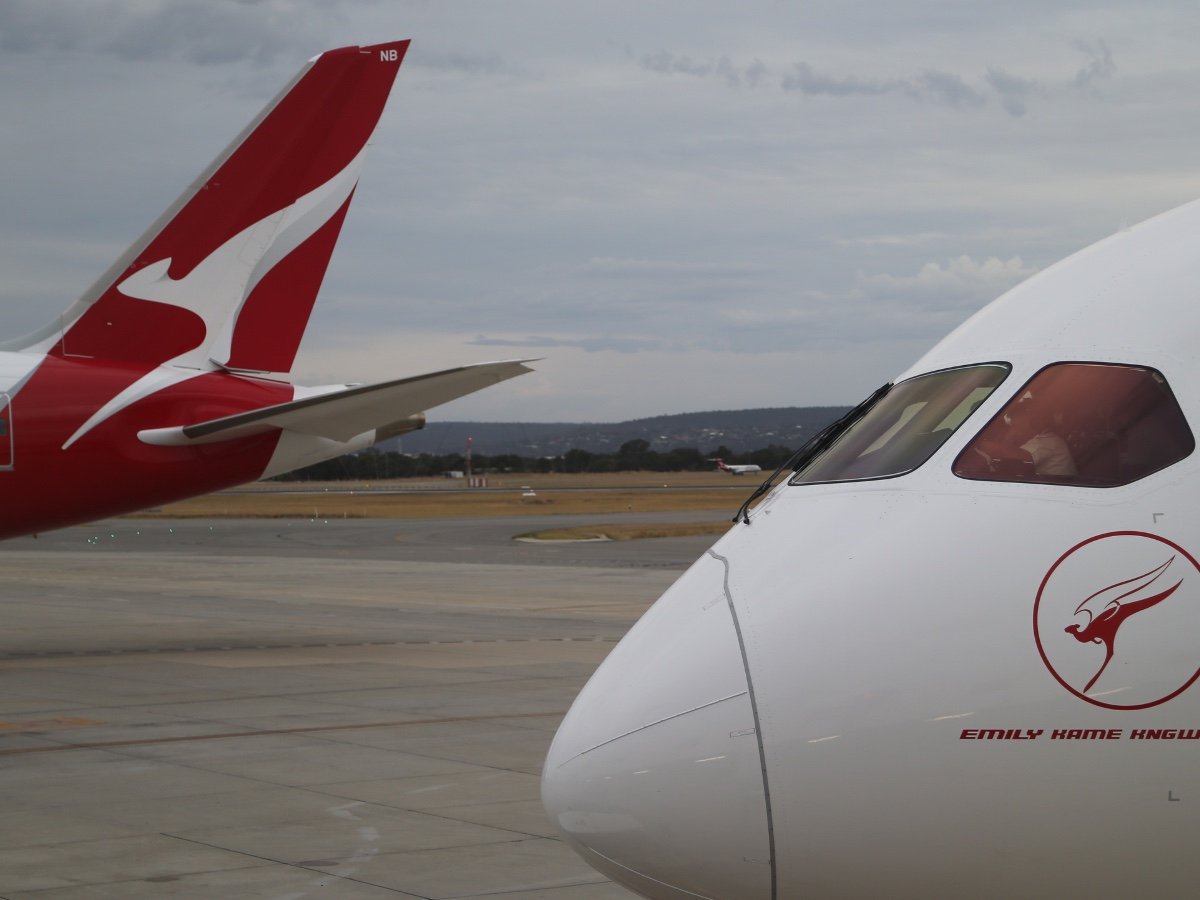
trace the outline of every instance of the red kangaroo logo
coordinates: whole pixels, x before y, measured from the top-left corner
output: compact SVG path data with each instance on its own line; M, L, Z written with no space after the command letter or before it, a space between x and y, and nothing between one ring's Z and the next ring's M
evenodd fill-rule
M1173 555L1165 563L1143 574L1106 587L1083 600L1075 610L1076 615L1086 613L1089 619L1086 625L1072 624L1064 629L1082 643L1104 644L1105 658L1100 668L1083 689L1085 693L1096 683L1113 658L1118 629L1131 616L1158 604L1170 597L1182 585L1182 578L1171 586L1151 595L1130 599L1152 588L1176 559Z

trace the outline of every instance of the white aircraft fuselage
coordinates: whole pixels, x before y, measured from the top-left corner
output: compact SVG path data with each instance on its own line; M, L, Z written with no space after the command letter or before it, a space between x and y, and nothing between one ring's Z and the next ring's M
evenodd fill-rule
M834 442L773 491L672 586L612 652L580 694L556 736L543 772L543 802L565 837L592 866L647 898L668 898L1193 896L1200 873L1200 685L1200 462L1188 424L1200 422L1200 203L1193 203L1108 238L1031 278L968 320L926 355ZM892 463L877 460L900 444Z

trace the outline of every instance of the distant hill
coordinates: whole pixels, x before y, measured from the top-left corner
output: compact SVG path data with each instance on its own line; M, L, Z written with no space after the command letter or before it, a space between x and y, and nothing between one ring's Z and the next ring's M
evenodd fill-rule
M437 454L462 453L470 436L475 453L489 455L512 454L529 457L558 456L574 448L596 453L612 453L628 440L645 439L656 452L681 447L690 447L708 453L721 445L736 453L763 448L773 444L796 448L823 427L848 411L850 407L786 407L742 410L725 410L665 415L614 423L547 423L431 422L425 429L380 444L380 450L399 450L412 454Z

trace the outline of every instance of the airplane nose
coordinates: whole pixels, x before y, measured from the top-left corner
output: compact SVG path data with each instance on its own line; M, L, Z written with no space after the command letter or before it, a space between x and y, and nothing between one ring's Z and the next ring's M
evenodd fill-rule
M733 614L724 594L724 563L707 555L670 589L617 646L581 692L556 735L543 769L542 796L548 815L580 855L603 874L645 896L665 900L699 896L721 900L765 900L771 896L772 867L763 767L747 676Z

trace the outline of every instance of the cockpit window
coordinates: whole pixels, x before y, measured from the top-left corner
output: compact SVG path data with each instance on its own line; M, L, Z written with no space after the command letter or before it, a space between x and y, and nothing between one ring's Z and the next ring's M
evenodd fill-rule
M955 460L954 474L968 479L1109 487L1127 484L1173 464L1191 453L1196 445L1185 418L1164 377L1155 369L1122 365L1063 362L1043 369L992 419Z
M909 379L894 386L825 450L809 461L791 480L791 484L884 478L910 472L925 462L1007 376L1009 366L995 363L941 371Z

